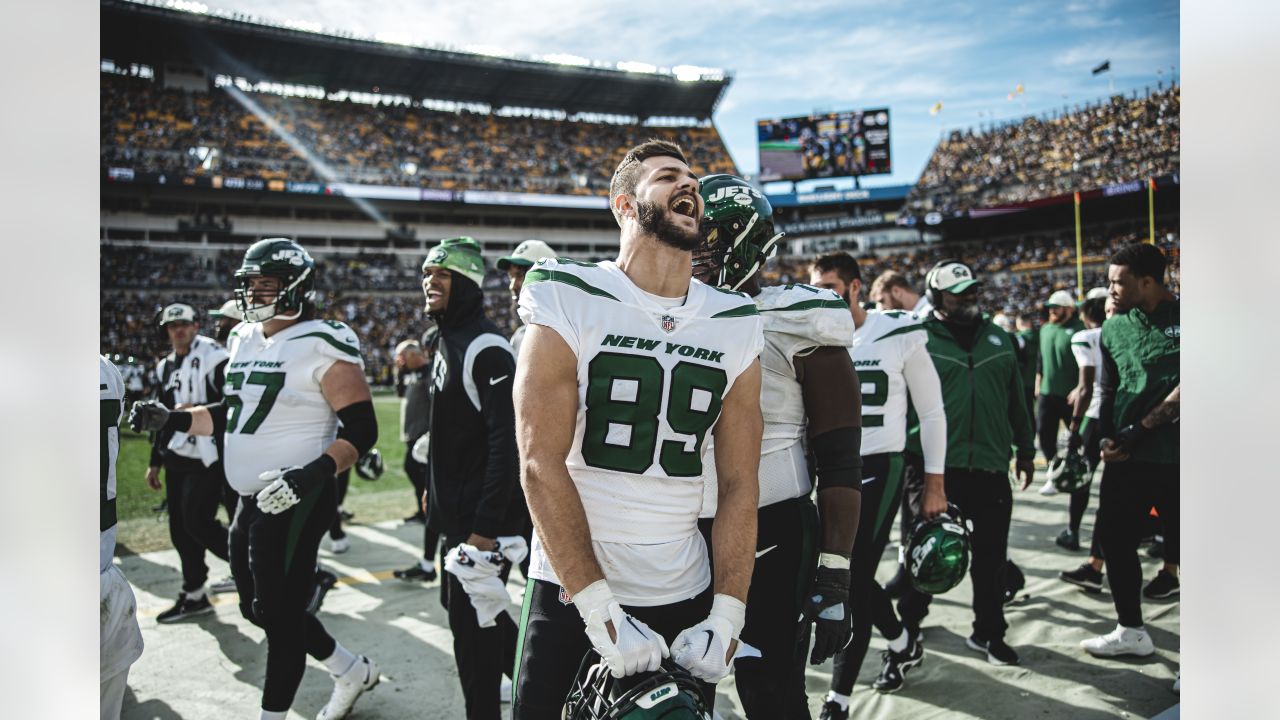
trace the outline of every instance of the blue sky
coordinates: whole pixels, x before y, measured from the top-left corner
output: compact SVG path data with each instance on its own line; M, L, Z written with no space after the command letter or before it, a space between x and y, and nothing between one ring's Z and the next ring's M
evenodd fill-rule
M301 19L361 33L393 33L431 44L496 47L520 54L565 53L603 61L635 61L668 67L685 64L729 69L736 75L714 119L741 171L757 170L755 119L888 105L891 111L894 174L864 179L864 186L915 182L944 128L969 127L995 119L1008 119L1105 97L1111 80L1119 93L1169 80L1172 65L1179 74L1179 3L1175 0L1025 0L1021 2L946 3L846 0L796 0L792 2L617 3L588 0L489 0L485 2L392 2L378 0L212 0L211 6L280 19ZM1090 68L1109 58L1112 73L1091 77ZM940 100L945 106L938 117L929 116L929 108ZM1006 97L1020 83L1025 92L1010 102Z

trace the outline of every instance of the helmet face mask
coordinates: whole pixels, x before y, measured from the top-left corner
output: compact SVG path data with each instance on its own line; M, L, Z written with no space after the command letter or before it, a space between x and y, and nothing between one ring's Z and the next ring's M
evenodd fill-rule
M1069 493L1087 486L1091 483L1092 475L1088 467L1087 462L1081 453L1067 452L1056 457L1050 462L1047 474L1048 478L1059 491Z
M943 594L958 585L967 573L970 559L970 530L955 505L948 504L948 511L932 519L919 522L912 531L907 551L907 567L912 585L921 592L933 595Z
M694 253L694 274L708 284L725 289L736 290L759 270L767 260L776 253L776 245L784 233L774 233L772 206L762 193L744 180L728 174L717 174L702 178L699 190L706 208L699 228L704 242Z
M572 688L567 698L563 716L564 720L710 720L711 714L704 701L697 681L682 668L667 659L658 672L650 674L632 686L622 689L593 649L585 654Z
M259 241L248 249L240 266L235 273L238 286L235 291L236 303L246 322L263 322L273 319L292 320L298 318L315 285L315 262L306 250L296 243L286 238L271 238ZM254 278L273 277L279 281L279 288L273 301L266 304L255 304Z

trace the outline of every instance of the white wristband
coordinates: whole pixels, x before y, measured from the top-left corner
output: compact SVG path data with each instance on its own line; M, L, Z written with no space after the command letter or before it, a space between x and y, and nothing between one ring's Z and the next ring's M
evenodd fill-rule
M745 615L746 607L743 602L732 596L724 594L714 594L710 615L719 617L729 622L732 628L732 638L737 640L745 623Z
M848 570L850 567L850 559L836 554L823 552L819 554L818 566L834 569Z
M572 595L571 600L586 624L593 612L599 612L603 617L608 618L608 606L615 601L606 580L602 578Z

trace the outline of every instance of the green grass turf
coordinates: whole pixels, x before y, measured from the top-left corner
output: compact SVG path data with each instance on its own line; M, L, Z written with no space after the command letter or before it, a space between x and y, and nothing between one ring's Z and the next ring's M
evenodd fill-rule
M117 512L120 520L128 520L152 516L151 508L164 497L164 491L152 491L145 482L145 475L150 455L150 446L146 434L133 433L126 425L121 426L121 447L117 470ZM349 496L391 491L398 491L405 494L405 505L409 502L407 490L409 484L403 469L405 446L400 439L399 412L400 399L392 393L375 391L374 404L378 422L379 438L376 447L383 456L385 467L384 475L376 482L368 482L361 479L353 472L348 492Z

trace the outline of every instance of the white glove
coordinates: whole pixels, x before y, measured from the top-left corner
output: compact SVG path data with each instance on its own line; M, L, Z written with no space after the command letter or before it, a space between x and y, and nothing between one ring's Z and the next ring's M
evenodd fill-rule
M584 621L586 634L614 677L620 678L643 672L652 672L659 669L662 659L671 656L664 638L641 621L625 613L613 596L605 580L601 579L573 595L572 600ZM611 639L606 624L610 620L613 625L617 640Z
M681 632L671 645L673 661L688 670L694 677L709 683L715 683L727 676L731 668L731 659L728 654L733 640L737 640L745 621L745 604L729 595L715 594L710 614L704 621Z
M429 457L430 434L428 431L417 439L411 449L411 457L420 464L427 464Z
M268 514L278 514L284 512L298 503L300 499L294 484L284 477L289 471L302 469L297 466L292 466L264 472L259 475L259 480L269 483L256 497L259 509Z

